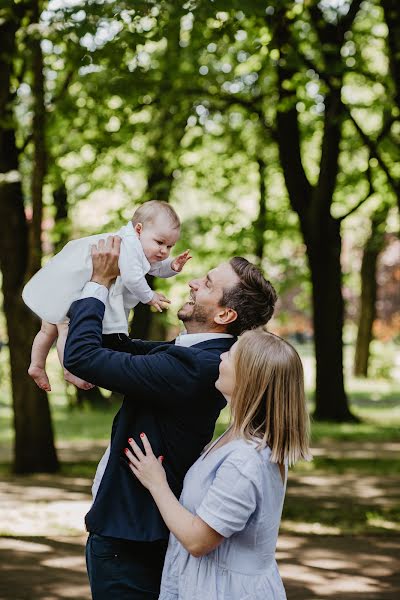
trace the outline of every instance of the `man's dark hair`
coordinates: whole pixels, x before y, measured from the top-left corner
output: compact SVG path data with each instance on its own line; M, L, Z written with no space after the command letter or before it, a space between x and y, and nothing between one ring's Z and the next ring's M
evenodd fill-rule
M239 283L230 288L224 290L220 303L221 306L231 308L237 312L237 319L228 325L227 332L233 335L239 335L247 330L251 330L266 324L272 317L277 299L276 291L270 282L266 280L260 270L254 265L244 258L240 257L233 257L229 262L239 279Z

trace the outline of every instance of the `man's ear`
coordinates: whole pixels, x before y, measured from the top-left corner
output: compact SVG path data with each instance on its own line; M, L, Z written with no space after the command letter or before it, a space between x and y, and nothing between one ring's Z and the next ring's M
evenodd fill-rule
M237 318L237 313L234 309L230 308L224 308L219 312L217 314L214 318L214 322L218 324L219 325L227 325L230 323L234 322Z
M134 229L138 235L139 237L142 232L143 228L143 227L142 223L137 223L134 228Z

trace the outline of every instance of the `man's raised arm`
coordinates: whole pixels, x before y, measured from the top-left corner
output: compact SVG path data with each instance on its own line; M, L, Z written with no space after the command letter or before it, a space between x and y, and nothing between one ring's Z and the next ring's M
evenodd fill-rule
M107 295L108 289L118 273L118 258L119 244L114 242L120 238L108 238L106 245L103 240L97 248L92 248L93 266L92 282L98 284L99 291L97 298L92 297L74 301L69 313L70 319L69 331L64 354L64 366L73 373L98 386L130 396L134 395L138 400L142 397L149 402L149 398L161 405L166 396L173 397L178 404L182 401L182 388L176 384L179 377L171 377L171 373L183 375L187 380L185 387L186 396L191 381L196 381L196 366L189 361L180 361L178 348L166 345L171 351L136 356L123 352L110 350L102 347L102 323L105 307L103 294Z

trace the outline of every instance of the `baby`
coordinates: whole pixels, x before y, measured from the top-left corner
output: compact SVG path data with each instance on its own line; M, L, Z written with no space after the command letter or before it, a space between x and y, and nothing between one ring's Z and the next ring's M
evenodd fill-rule
M174 259L168 257L180 234L180 221L174 209L166 202L153 200L144 203L135 212L131 221L115 234L121 237L121 245L119 261L120 275L110 289L103 321L103 334L128 334L128 319L130 310L140 302L151 305L161 312L170 302L163 294L155 292L148 285L145 277L147 273L159 277L167 278L178 274L191 257L188 250ZM67 313L72 302L79 298L82 288L92 277L91 246L104 238L104 234L98 234L69 242L60 253L56 255L28 282L23 291L22 297L27 306L42 319L41 328L34 340L32 347L31 362L28 373L42 390L52 391L45 369L46 360L50 349L57 337L57 350L62 366L68 327ZM93 385L73 375L64 368L64 379L81 389L91 389Z

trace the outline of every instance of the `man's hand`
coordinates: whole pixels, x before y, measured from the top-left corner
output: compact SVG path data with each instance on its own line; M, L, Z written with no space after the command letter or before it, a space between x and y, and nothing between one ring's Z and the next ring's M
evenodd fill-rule
M193 257L190 255L190 251L189 249L184 252L178 256L172 261L171 266L172 270L173 270L177 272L181 272L187 261L188 261Z
M109 288L116 278L120 273L118 263L120 251L121 238L117 236L110 236L105 240L99 240L98 244L91 247L91 253L93 265L92 281Z
M159 312L162 312L163 308L168 308L171 301L165 297L165 295L161 293L155 292L154 293L153 298L146 304L148 304L155 307Z

